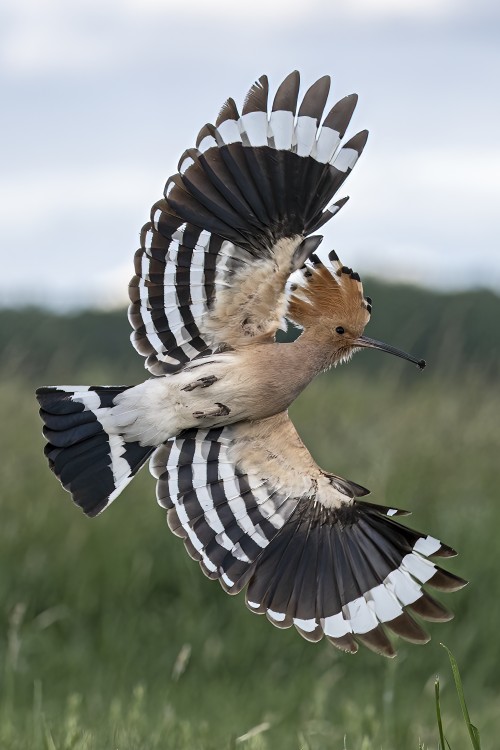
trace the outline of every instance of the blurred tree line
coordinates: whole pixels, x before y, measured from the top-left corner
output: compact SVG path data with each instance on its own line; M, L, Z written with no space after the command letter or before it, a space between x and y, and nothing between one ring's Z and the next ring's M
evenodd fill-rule
M137 383L149 375L132 347L126 311L84 311L60 314L38 309L0 309L0 410L2 416L0 482L0 749L82 748L235 748L235 739L256 726L269 726L269 731L255 738L260 748L335 747L392 748L436 747L433 687L436 673L448 667L440 639L454 650L464 676L471 714L490 748L499 734L500 586L496 550L500 515L498 473L500 399L497 386L500 358L496 329L500 314L500 297L485 291L443 294L368 280L364 289L374 300L374 314L366 333L426 358L430 367L423 373L402 360L374 351L360 352L349 366L318 378L292 406L291 415L303 440L319 464L374 490L373 502L390 502L415 512L410 525L435 533L460 551L459 559L444 563L472 584L447 602L457 615L450 624L429 627L433 640L424 650L398 641L399 659L389 663L366 650L349 659L326 643L308 644L292 630L283 631L258 618L205 577L168 530L162 511L154 505L154 483L146 468L100 519L90 520L75 508L47 468L34 388L43 384ZM459 721L444 720L451 746L464 748L468 740ZM449 686L442 705L453 705Z
M100 383L105 382L136 383L148 376L143 367L143 358L134 353L129 341L130 329L125 310L104 311L86 310L61 314L38 308L0 309L0 373L5 380L11 377L35 384L63 383L67 379L74 382L76 372L81 383ZM387 284L370 278L364 285L365 293L373 297L373 314L366 332L371 337L380 339L426 359L431 371L453 377L467 369L478 370L487 378L496 378L500 370L500 348L496 329L500 316L500 297L487 290L480 290L445 294L408 286ZM376 352L364 352L356 357L349 367L349 372L380 374L388 364L387 355ZM413 369L406 363L401 363L401 376L406 377ZM282 338L291 338L297 333L290 329Z

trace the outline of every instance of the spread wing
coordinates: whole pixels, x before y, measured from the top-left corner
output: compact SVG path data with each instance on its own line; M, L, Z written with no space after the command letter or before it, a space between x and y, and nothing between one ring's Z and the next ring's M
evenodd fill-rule
M267 77L261 77L248 94L240 115L233 100L227 100L214 124L202 127L195 148L185 151L178 165L179 172L167 181L163 199L152 207L151 220L141 231L141 246L135 256L135 275L130 284L129 318L134 330L131 338L137 351L147 358L146 365L156 376L176 371L191 359L225 346L237 346L256 339L272 339L283 321L287 305L285 286L289 273L302 266L318 243L312 238L306 239L338 211L347 199L331 203L333 197L354 166L366 143L367 131L360 132L339 149L358 97L352 94L337 102L320 125L329 90L330 78L320 78L306 93L296 115L300 76L295 71L279 86L269 115Z
M185 547L210 578L219 580L227 593L237 593L248 584L246 602L251 611L264 614L279 628L294 626L306 639L316 641L325 636L338 647L354 653L358 641L389 657L395 653L385 628L413 642L426 642L429 638L410 612L428 620L448 620L452 615L423 589L424 585L451 591L461 587L465 582L436 566L428 557L453 555L453 551L434 538L414 531L393 520L401 511L357 500L369 491L318 468L285 413L264 420L241 423L217 429L186 431L158 448L151 459L151 471L157 479L157 501L168 510L167 517L171 530L184 539Z

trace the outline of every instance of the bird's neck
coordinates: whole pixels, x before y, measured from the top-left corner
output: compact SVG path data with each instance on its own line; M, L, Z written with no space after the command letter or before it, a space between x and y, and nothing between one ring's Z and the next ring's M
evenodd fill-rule
M235 377L233 384L239 395L240 403L243 396L249 399L251 406L249 415L244 418L261 419L286 410L299 395L318 374L333 365L331 339L323 330L316 331L308 329L293 343L258 344L241 350L238 356L242 357L240 365L229 378ZM242 372L247 373L247 379L241 377Z
M322 325L308 327L293 344L294 354L297 359L297 366L310 376L309 382L319 373L331 367L335 362L335 353L332 347L331 337Z
M285 398L288 406L309 384L319 373L329 368L333 363L331 345L324 332L306 329L295 342L287 344L277 344L274 351L275 357L272 368Z

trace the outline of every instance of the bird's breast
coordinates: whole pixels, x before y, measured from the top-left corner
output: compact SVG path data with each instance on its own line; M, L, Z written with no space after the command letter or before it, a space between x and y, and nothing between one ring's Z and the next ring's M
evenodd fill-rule
M250 347L191 364L175 377L175 401L178 406L179 417L189 423L183 429L199 424L205 426L228 424L242 420L253 420L265 418L286 410L311 379L307 366L299 367L295 359L288 361L293 353L286 345L269 344Z

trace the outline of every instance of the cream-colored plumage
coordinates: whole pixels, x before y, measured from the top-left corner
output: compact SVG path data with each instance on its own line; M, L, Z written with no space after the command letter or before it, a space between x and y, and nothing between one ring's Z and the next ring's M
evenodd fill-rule
M49 465L86 515L96 516L110 505L149 458L157 484L157 500L167 511L168 523L209 577L219 580L226 591L236 593L247 585L247 604L252 611L265 614L276 627L294 627L309 641L325 637L344 651L355 652L359 642L388 657L395 654L386 629L421 644L429 638L411 613L428 620L446 620L452 615L426 592L425 585L453 591L465 582L437 567L429 558L454 554L450 547L395 522L396 508L359 501L369 490L318 467L287 416L288 407L317 374L347 360L361 347L381 349L425 367L425 362L363 335L372 309L357 273L342 265L334 251L321 260L315 253L322 239L314 233L345 204L346 199L331 202L363 151L368 133L362 130L340 147L358 98L354 94L343 98L322 119L331 80L326 76L313 83L298 106L299 75L295 72L284 80L268 108L268 84L265 75L249 90L240 115L232 98L222 108L215 124L202 127L195 146L180 158L178 173L168 179L163 198L152 207L151 220L144 226L130 286L132 341L153 377L136 386L57 386L38 389ZM295 342L277 343L276 334L289 320L302 330Z
M359 279L351 277L350 268L343 272L338 260L328 267L318 263L307 265L301 273L302 281L299 290L285 292L286 281L293 270L292 259L300 241L280 242L272 250L271 259L265 261L257 272L251 267L238 272L234 279L235 288L218 295L216 305L205 323L206 328L213 331L214 343L224 345L221 353L200 358L168 377L150 380L126 391L116 398L115 415L116 428L129 441L137 441L142 445L156 445L191 427L213 427L243 421L264 419L283 412L318 373L347 358L358 345L369 315ZM294 343L275 343L274 335L290 304L290 294L295 320L308 326ZM333 296L325 305L325 292ZM338 334L334 329L343 326L344 333Z
M237 424L234 428L234 443L230 452L231 457L235 464L241 467L244 472L250 475L263 474L274 487L293 496L310 498L312 502L318 502L328 508L338 508L341 504L352 503L352 492L339 484L333 483L331 477L321 470L304 445L292 423L284 411L274 416L263 419Z
M292 259L295 251L302 241L302 237L297 236L292 238L283 238L274 245L269 258L263 259L259 265L245 265L234 276L231 281L231 286L219 292L213 308L206 317L203 323L203 330L209 334L213 343L217 345L223 342L232 347L244 346L250 343L266 341L273 341L277 330L286 325L285 320L288 304L284 288L292 270Z

